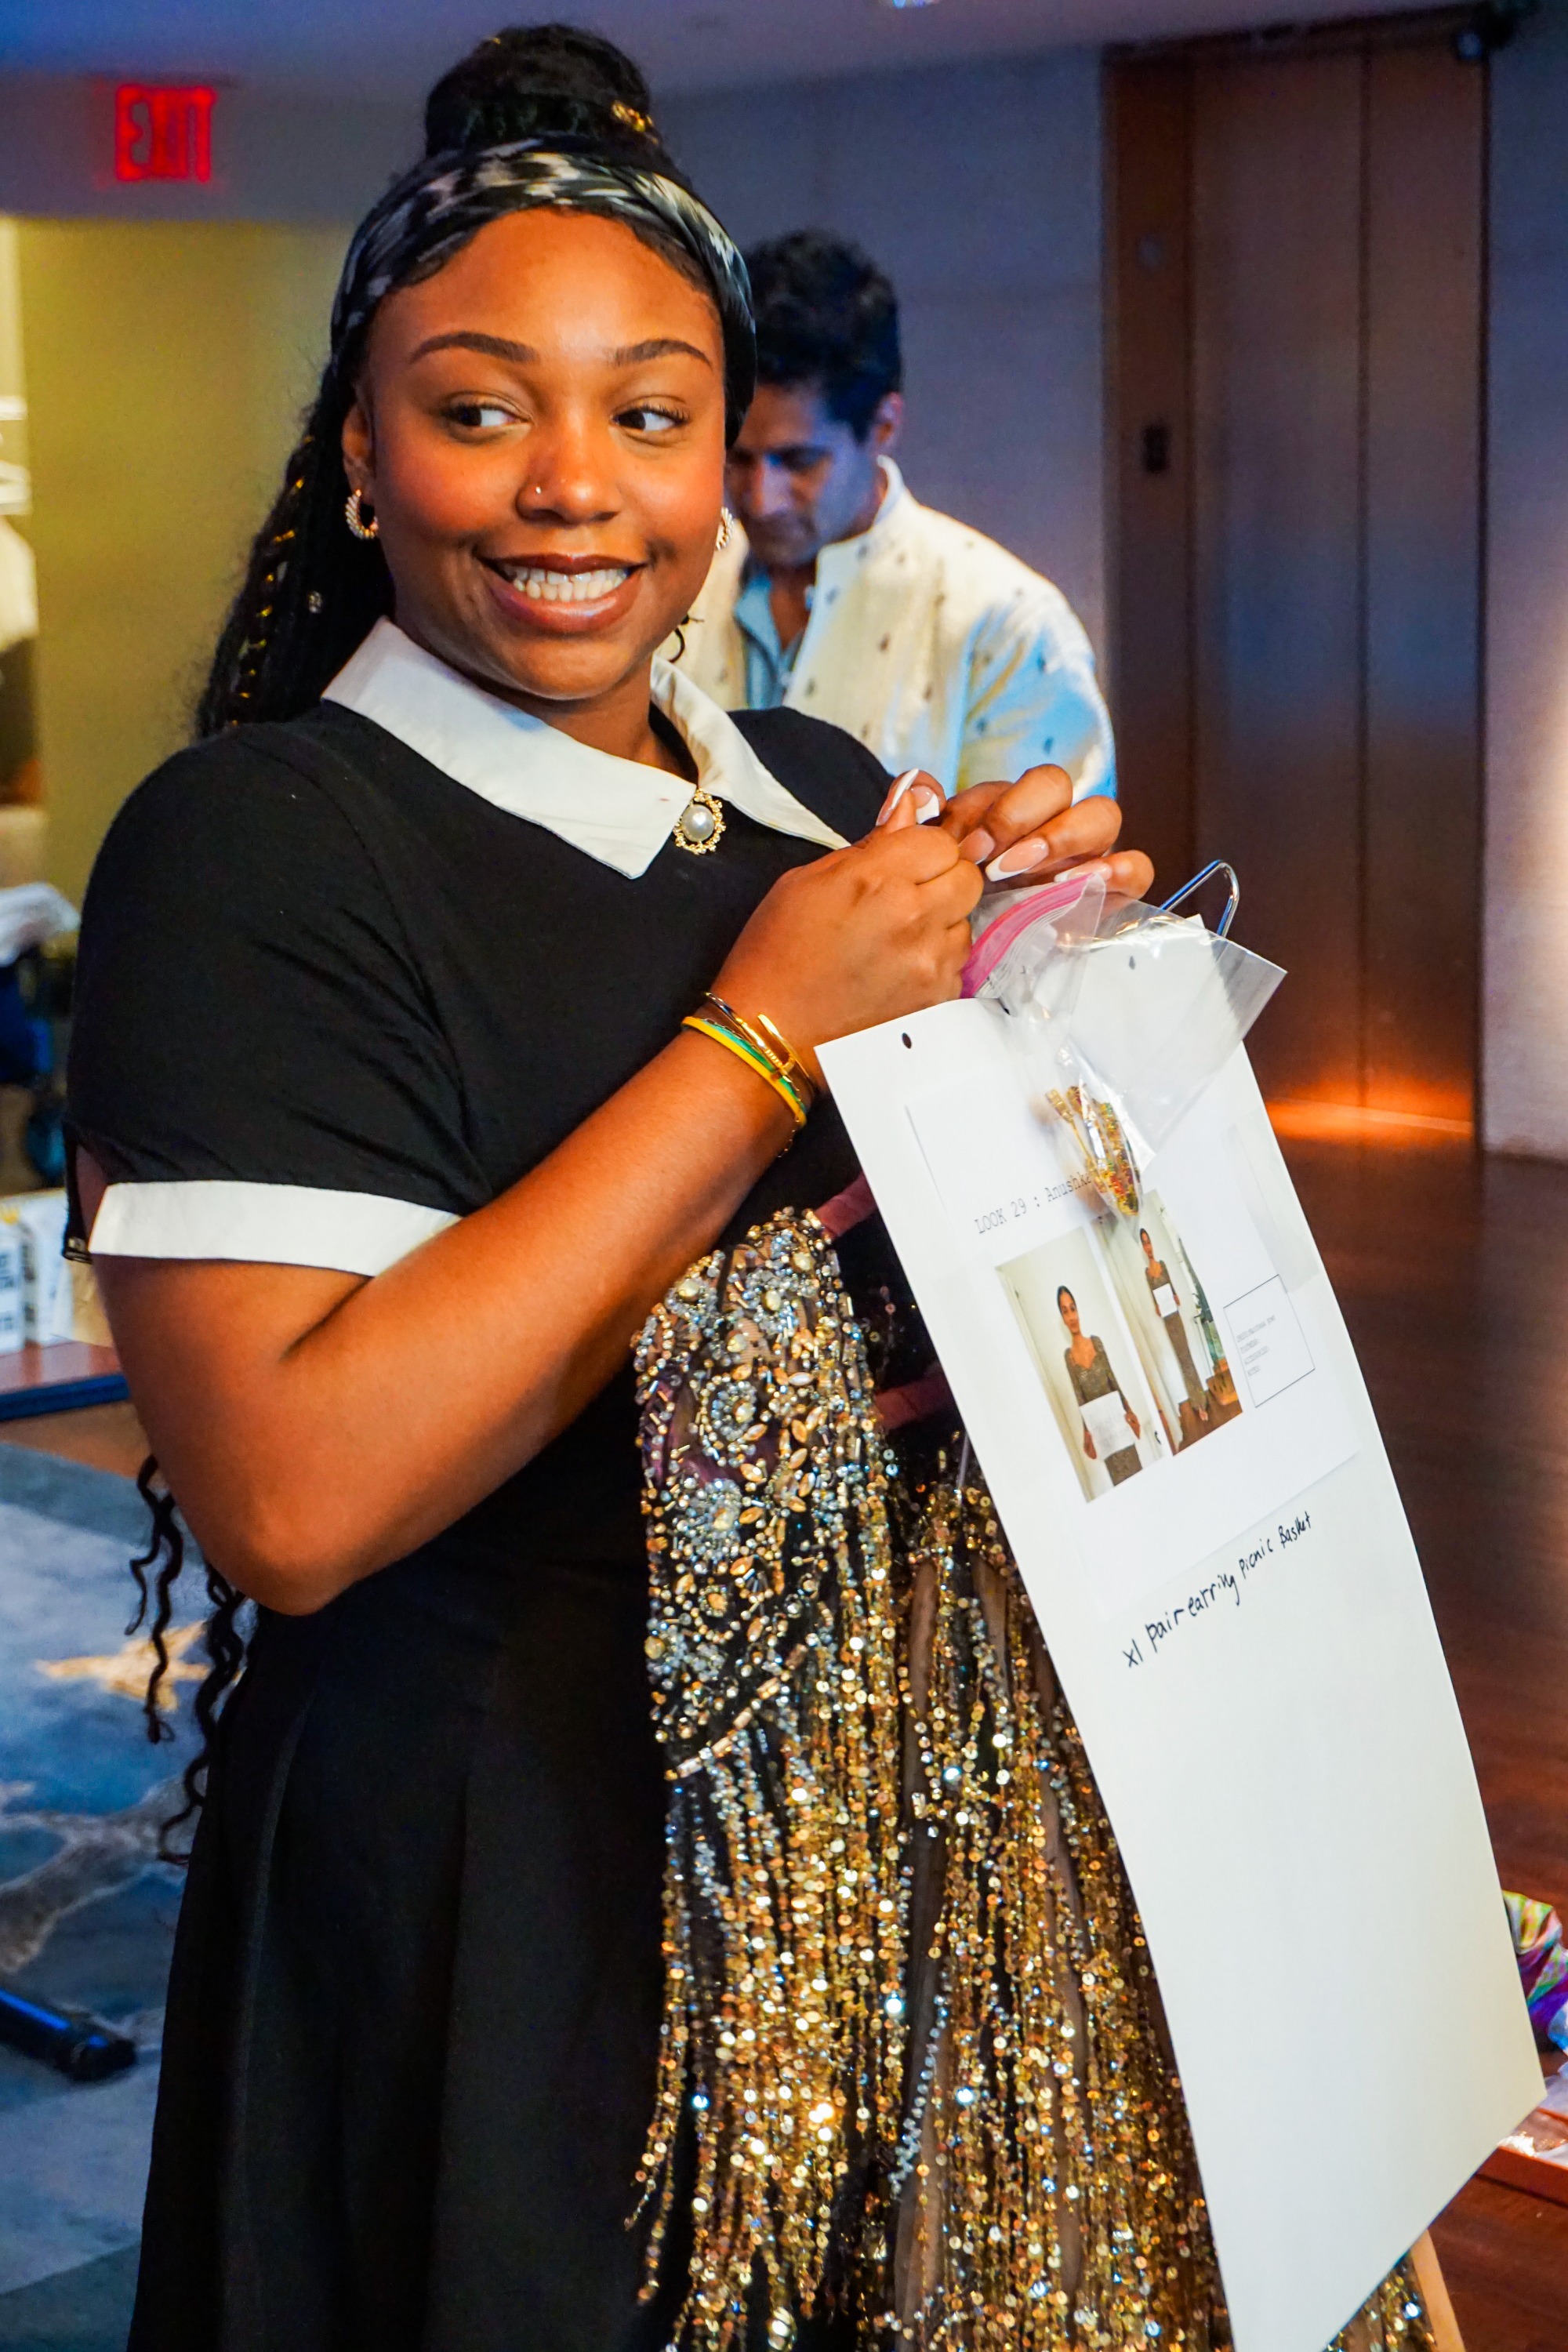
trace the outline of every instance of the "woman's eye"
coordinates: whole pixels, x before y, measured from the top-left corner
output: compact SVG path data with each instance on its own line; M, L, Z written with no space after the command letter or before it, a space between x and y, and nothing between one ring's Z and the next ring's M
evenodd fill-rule
M644 403L636 404L618 413L616 422L635 434L653 436L677 429L687 422L684 415L672 409Z
M453 404L447 412L449 420L464 430L493 430L516 421L512 412L499 402L481 399L472 399Z

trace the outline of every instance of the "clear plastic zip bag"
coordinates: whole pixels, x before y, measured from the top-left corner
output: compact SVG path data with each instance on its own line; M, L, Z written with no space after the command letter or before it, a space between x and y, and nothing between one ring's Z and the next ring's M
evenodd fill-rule
M1216 863L1159 908L1107 893L1102 879L1066 876L982 913L963 992L994 1006L1020 1066L1032 1108L1052 1129L1066 1166L1124 1217L1140 1213L1142 1172L1239 1045L1285 975L1281 968L1241 947L1227 936L1240 894L1233 869ZM1231 890L1225 913L1215 931L1176 909L1216 872L1226 876Z

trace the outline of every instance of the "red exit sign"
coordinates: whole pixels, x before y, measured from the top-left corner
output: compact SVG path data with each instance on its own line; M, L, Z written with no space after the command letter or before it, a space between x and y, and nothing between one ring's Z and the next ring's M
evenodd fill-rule
M211 118L217 93L209 86L163 86L127 82L114 91L114 171L117 181L210 181L212 171Z

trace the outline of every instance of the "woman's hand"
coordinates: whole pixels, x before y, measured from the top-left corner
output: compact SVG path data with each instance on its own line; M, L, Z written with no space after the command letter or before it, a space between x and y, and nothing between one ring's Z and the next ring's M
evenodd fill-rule
M751 919L714 982L715 992L743 1014L764 1013L779 1027L815 1077L817 1045L957 996L972 942L967 918L982 894L981 875L952 832L921 819L942 810L941 792L921 782L895 802L892 793L879 824L862 841L788 873L776 883Z
M969 787L945 804L939 822L959 844L964 857L984 869L987 883L1038 883L1051 878L1068 867L1088 866L1101 874L1109 889L1131 898L1143 898L1153 880L1153 866L1143 852L1114 850L1121 824L1121 812L1116 801L1099 794L1073 803L1071 780L1060 767L1046 765L1030 769L1013 784L987 783ZM935 781L922 777L920 783L936 792Z
M1086 1427L1083 1435L1083 1444L1086 1454L1092 1461L1098 1458L1092 1440Z
M277 1609L306 1612L451 1525L563 1429L619 1366L654 1301L716 1236L795 1130L791 1113L743 1063L700 1036L683 1031L524 1179L371 1281L306 1267L102 1258L100 1270L112 1330L156 1454L204 1549L244 1591ZM815 1044L957 994L981 877L948 833L919 824L913 805L868 839L784 877L753 915L714 985L742 1013L766 1012L805 1059ZM79 1158L91 1217L102 1183Z
M1142 1433L1140 1421L1130 1406L1126 1410L1126 1419L1133 1435L1135 1441L1141 1439Z
M373 1280L306 1267L104 1257L100 1267L110 1322L153 1447L205 1550L241 1589L275 1609L306 1612L449 1526L557 1434L616 1370L656 1298L711 1242L793 1133L791 1114L742 1061L684 1031L520 1182ZM1063 786L1038 793L1026 777L999 815L1000 786L954 804L976 819L955 832L936 786L917 779L865 841L794 871L773 887L742 933L714 984L742 1013L767 1013L807 1061L816 1044L957 995L970 945L968 917L982 891L973 835L1016 844L1030 823L1046 828L1057 856L1083 853ZM94 1194L102 1188L82 1154L78 1170ZM1110 804L1086 803L1101 829Z

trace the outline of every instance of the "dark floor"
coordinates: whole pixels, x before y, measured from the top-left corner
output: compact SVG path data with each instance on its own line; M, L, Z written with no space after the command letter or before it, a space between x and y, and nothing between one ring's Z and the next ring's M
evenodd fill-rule
M1287 1154L1353 1336L1414 1529L1468 1729L1504 1884L1568 1908L1568 1166L1477 1159L1462 1147L1290 1142ZM1568 2209L1536 2204L1514 2189L1474 2181L1433 2229L1468 2352L1568 2352Z
M1414 1528L1473 1748L1504 1884L1568 1908L1568 1166L1477 1159L1459 1145L1290 1141L1287 1155L1352 1331ZM1433 2229L1468 2352L1568 2352L1568 2211L1477 2179ZM7 1430L6 1436L130 1473L142 1444L129 1407L112 1407ZM40 2303L24 2335L0 2334L0 2352L87 2352L92 2296L124 2297L112 2259L79 2275L83 2305Z

